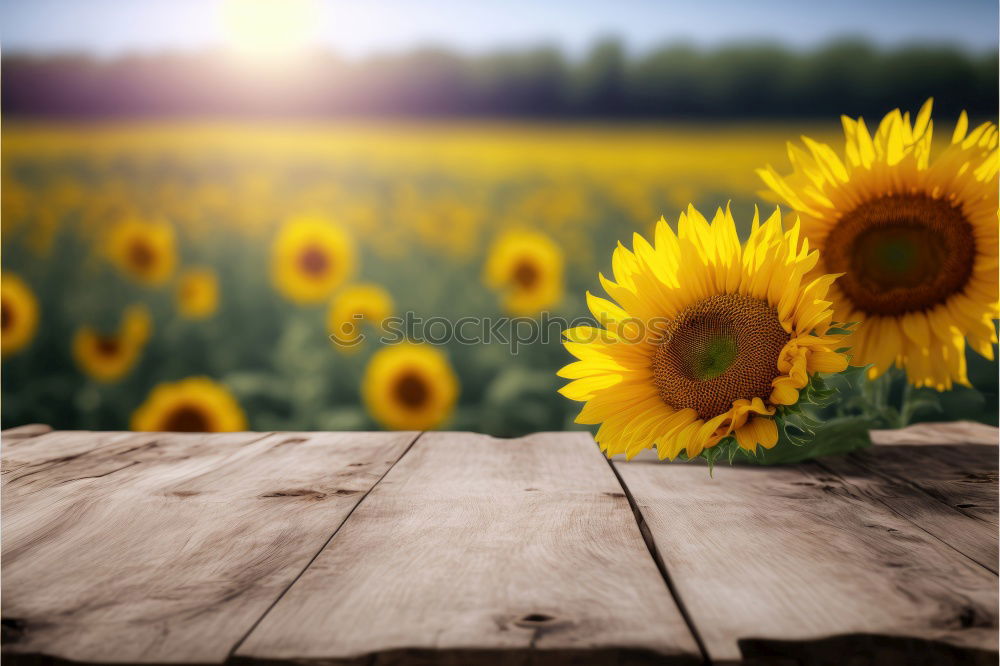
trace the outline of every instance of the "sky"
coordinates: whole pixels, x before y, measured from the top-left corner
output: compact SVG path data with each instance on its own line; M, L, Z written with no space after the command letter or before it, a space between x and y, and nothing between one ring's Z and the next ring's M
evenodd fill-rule
M544 44L559 46L571 55L580 55L600 36L619 36L634 53L679 39L705 46L740 40L773 39L796 48L807 48L841 35L861 36L885 47L914 42L957 45L975 51L997 48L998 40L998 3L994 0L842 0L822 2L783 0L619 0L615 1L571 0L293 0L311 4L309 20L287 35L296 42L320 46L354 58L433 45L471 53ZM238 28L234 37L233 14L240 3L260 0L0 0L0 48L4 53L21 52L42 53L83 52L103 57L139 52L192 51L248 45L253 27ZM264 16L258 23L274 24L274 17Z

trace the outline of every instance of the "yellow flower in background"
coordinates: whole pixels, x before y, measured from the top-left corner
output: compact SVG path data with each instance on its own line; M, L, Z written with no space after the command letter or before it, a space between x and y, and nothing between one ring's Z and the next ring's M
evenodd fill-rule
M218 306L218 281L214 272L207 268L191 268L186 270L180 275L176 292L177 307L181 314L186 317L196 319L207 317L214 313Z
M662 218L655 229L655 246L636 233L632 252L620 245L613 254L614 282L601 277L602 286L617 303L588 294L588 305L601 327L579 327L566 331L566 348L580 360L564 367L558 375L573 380L559 391L569 398L587 402L576 422L602 425L594 437L608 456L623 453L630 457L655 444L660 458L694 457L730 436L746 451L772 447L779 441L775 414L782 405L795 405L814 372L840 372L847 367L847 357L837 352L843 336L828 332L833 314L825 297L835 275L806 278L820 257L799 240L798 224L783 234L780 212L776 210L762 226L755 214L750 239L742 249L730 211L718 211L710 225L691 205L680 217L676 235Z
M112 382L120 379L132 369L138 360L151 332L152 326L151 318L146 307L141 305L133 305L126 309L118 331L112 335L99 332L88 326L81 327L74 336L72 348L74 358L82 370L93 378L103 382Z
M444 353L430 345L408 343L379 349L368 363L362 383L362 396L367 407L374 419L387 429L404 430L417 430L432 429L444 423L451 415L459 390L458 381Z
M145 305L139 304L134 304L127 307L123 315L121 327L121 334L128 339L137 344L145 344L148 340L152 331L152 319L148 309Z
M173 227L164 222L143 222L132 220L127 220L114 225L109 234L107 244L108 255L113 263L125 274L139 283L155 286L165 283L173 273L177 260L176 241Z
M327 316L327 327L331 341L338 349L345 351L355 351L361 348L361 327L364 322L379 329L384 319L392 315L394 307L393 300L388 291L378 285L365 283L348 286L337 293L330 305Z
M145 401L132 415L130 429L138 431L208 432L222 432L241 431L247 428L246 417L240 405L225 386L206 377L193 377L178 381L158 384Z
M511 315L530 316L559 303L563 296L563 278L564 260L562 250L548 237L535 231L509 231L496 240L489 251L484 271L484 281L490 288L503 292L503 306Z
M313 218L297 218L289 221L282 227L273 246L272 265L272 274L275 285L282 294L291 300L300 303L314 303L324 300L353 272L355 265L355 249L350 238L342 229L327 221Z
M932 122L930 99L912 121L897 109L884 117L873 137L862 119L842 118L847 141L844 161L827 145L802 137L808 151L789 144L793 173L783 177L770 166L758 172L770 189L800 213L803 233L821 252L820 272L845 273L830 290L837 320L865 322L853 335L854 365L872 364L868 375L873 379L894 365L905 368L911 384L944 390L956 383L968 385L965 354L966 339L979 354L993 360L992 343L998 342L993 321L998 315L998 134L996 125L987 121L969 133L967 116L963 111L948 146L931 160Z
M0 277L0 342L0 348L4 356L14 353L24 348L33 338L37 328L39 317L38 302L33 292L21 278L11 273L3 273Z

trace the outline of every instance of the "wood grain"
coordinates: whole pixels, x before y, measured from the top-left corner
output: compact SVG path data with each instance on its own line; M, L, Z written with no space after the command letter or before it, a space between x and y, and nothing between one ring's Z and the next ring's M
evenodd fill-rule
M212 435L72 433L54 432L4 450L3 521L3 574L4 658L15 663L36 661L39 655L89 662L219 663L306 566L357 503L414 440L415 433L270 434L242 433Z
M615 464L641 512L676 588L714 663L737 663L743 654L753 663L774 659L782 663L853 663L866 664L953 663L956 653L964 663L997 663L997 578L881 504L872 501L851 484L815 464L774 468L717 466L712 480L704 467L619 462ZM817 658L817 642L833 647L825 662Z
M137 439L136 433L124 432L53 431L33 437L17 440L10 446L5 445L2 451L2 471L4 482L17 478L37 477L22 481L17 485L22 486L34 483L44 483L50 474L60 474L60 469L67 469L70 475L76 474L75 470L93 460L99 449L127 440ZM72 467L65 466L72 462ZM8 517L5 510L4 518Z
M920 445L924 444L934 446L953 444L976 444L997 446L1000 442L1000 428L976 422L958 421L957 422L921 423L894 430L873 430L870 434L873 443L877 445Z
M872 437L879 443L869 449L853 453L845 457L822 459L820 465L844 478L873 500L881 502L922 529L992 572L997 573L998 549L998 451L996 429L978 424L923 424L898 431L881 431Z
M236 652L238 660L385 663L430 661L434 663L560 663L701 662L699 651L648 551L619 482L587 433L550 433L509 440L462 433L426 433L350 516L333 540Z
M0 437L4 445L16 443L16 442L48 433L53 429L50 426L42 424L28 424L4 430L0 433Z

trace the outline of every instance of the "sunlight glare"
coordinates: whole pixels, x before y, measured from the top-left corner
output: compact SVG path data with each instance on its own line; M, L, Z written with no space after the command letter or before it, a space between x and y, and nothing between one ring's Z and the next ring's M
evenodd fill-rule
M223 22L230 46L235 53L256 60L283 59L301 52L313 39L319 13L317 0L226 0L223 6Z

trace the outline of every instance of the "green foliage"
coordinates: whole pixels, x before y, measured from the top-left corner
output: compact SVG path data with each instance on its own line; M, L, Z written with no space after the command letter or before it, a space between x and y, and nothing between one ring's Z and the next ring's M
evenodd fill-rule
M828 455L841 455L870 445L869 430L873 424L869 417L861 416L842 416L823 418L819 414L822 409L832 404L839 394L839 390L830 384L827 377L815 374L800 392L800 401L793 405L778 407L775 415L779 436L778 442L771 450L758 446L755 451L748 451L740 447L733 436L726 437L714 447L704 450L700 456L708 461L710 472L720 459L732 464L742 463L768 465L787 464Z

